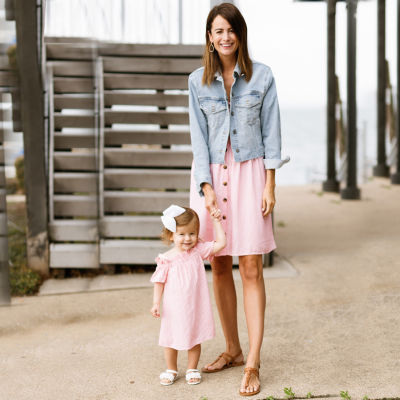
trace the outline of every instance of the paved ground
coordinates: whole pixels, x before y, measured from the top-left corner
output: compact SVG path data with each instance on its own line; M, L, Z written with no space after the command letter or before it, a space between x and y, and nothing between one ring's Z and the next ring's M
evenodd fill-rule
M319 186L283 187L278 189L278 203L276 211L276 234L280 254L292 264L298 273L279 278L266 278L267 298L266 330L261 363L262 392L255 397L259 399L269 396L284 398L283 387L291 387L296 394L336 395L346 389L353 399L392 397L400 397L400 187L389 186L386 180L375 180L362 187L363 201L341 201L337 195L319 193ZM32 399L51 400L199 399L204 395L208 400L241 398L237 393L242 372L240 368L206 376L200 385L191 388L181 379L171 387L160 387L157 374L163 369L162 351L157 345L159 322L149 315L152 294L151 287L22 298L14 298L11 307L0 307L0 400ZM203 345L201 364L212 359L223 350L223 338L218 324L218 333L215 339ZM241 284L237 281L240 329L243 351L247 352L246 329L242 305ZM182 353L179 364L180 373L184 373L186 356Z

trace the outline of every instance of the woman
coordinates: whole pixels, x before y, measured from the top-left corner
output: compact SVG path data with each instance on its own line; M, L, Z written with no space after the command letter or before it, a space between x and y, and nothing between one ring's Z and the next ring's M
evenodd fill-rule
M214 7L208 15L206 27L206 45L203 67L193 72L189 77L189 105L191 138L194 160L192 171L190 206L199 213L202 239L208 241L213 239L211 213L218 208L222 211L222 223L227 236L227 245L212 261L213 284L216 302L226 342L226 349L216 360L203 368L203 372L217 372L230 367L244 365L244 360L238 336L236 295L232 273L232 256L239 256L239 268L243 285L244 303L249 339L249 351L239 393L245 396L254 395L260 392L259 372L261 347L264 333L265 291L261 256L275 249L272 227L271 214L275 204L275 169L280 167L290 159L281 160L280 118L274 79L268 66L250 61L247 45L247 28L245 20L238 9L230 3L224 3Z

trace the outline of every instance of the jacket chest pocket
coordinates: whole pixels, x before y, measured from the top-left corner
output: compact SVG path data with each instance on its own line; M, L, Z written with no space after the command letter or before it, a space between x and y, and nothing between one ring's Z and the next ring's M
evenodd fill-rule
M223 123L226 116L226 105L225 100L221 99L215 99L205 98L203 99L199 99L200 107L206 117L209 127L214 129L220 127Z
M257 93L246 94L236 98L236 108L239 120L239 123L253 125L260 119L260 112L262 99L261 94Z

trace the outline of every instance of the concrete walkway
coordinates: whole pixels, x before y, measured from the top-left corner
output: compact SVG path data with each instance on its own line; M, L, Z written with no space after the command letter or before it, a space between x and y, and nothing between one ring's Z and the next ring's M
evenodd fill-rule
M347 391L353 399L393 397L400 397L400 188L388 185L386 180L375 179L362 187L362 201L341 201L337 195L319 193L320 186L278 187L275 221L279 254L291 264L297 272L278 278L266 278L267 298L266 328L261 363L262 392L254 398L261 399L270 396L284 398L283 388L290 387L296 395L339 395L340 391ZM83 400L172 399L239 399L238 391L242 368L230 369L217 374L204 375L201 385L188 386L182 377L171 387L160 387L157 376L164 368L162 349L157 346L159 323L149 313L153 290L149 287L137 288L13 299L12 306L0 308L0 399ZM217 323L217 338L204 344L200 365L215 358L225 347L219 323ZM236 280L239 305L240 338L246 355L248 348L245 318L243 312L241 282ZM180 376L185 372L186 354L182 352L179 362Z

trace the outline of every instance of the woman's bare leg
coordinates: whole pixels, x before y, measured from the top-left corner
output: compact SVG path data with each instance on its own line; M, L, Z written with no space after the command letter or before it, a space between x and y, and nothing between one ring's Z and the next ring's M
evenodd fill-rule
M212 263L213 285L215 298L222 327L226 342L226 348L225 352L233 356L237 355L241 351L239 339L237 321L237 305L236 292L233 279L232 270L232 256L221 256L219 257L215 257ZM222 357L219 361L211 365L209 364L205 366L208 370L218 369L224 366L226 362ZM234 360L239 362L243 360L243 355L240 355Z
M262 255L239 256L239 268L243 284L244 307L248 331L249 341L249 353L247 358L246 367L258 368L260 361L260 354L264 331L264 321L266 301L265 288L263 274ZM260 385L259 379L255 377L250 379L246 389L243 378L240 390L250 392L258 390Z

